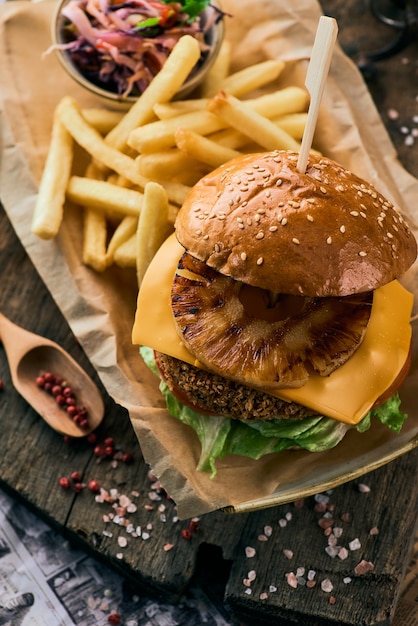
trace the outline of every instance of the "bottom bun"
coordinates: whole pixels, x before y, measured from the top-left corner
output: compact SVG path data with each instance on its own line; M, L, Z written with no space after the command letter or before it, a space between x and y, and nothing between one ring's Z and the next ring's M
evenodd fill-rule
M173 394L184 404L202 413L227 417L244 421L256 421L278 419L300 419L315 415L314 411L294 402L289 402L263 392L232 381L221 376L199 368L160 352L155 352L156 363L167 385Z

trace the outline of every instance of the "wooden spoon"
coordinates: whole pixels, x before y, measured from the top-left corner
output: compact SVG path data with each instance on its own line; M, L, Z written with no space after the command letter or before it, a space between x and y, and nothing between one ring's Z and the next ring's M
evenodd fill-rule
M7 355L12 381L15 388L20 394L51 427L62 434L74 437L82 437L97 428L104 416L104 404L103 399L96 385L82 368L64 349L54 342L46 338L30 332L13 323L0 312L0 336ZM63 408L56 403L55 398L37 385L36 380L40 373L48 371L65 379L72 388L78 405L82 405L87 409L88 428L80 428L66 412Z

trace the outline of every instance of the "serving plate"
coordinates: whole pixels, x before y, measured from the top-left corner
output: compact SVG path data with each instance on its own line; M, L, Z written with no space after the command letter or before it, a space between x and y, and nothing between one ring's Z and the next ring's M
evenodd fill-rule
M104 274L96 274L81 264L81 215L79 209L68 205L59 238L49 241L38 240L30 232L31 217L38 185L49 143L51 121L54 109L61 97L70 93L85 107L99 106L97 100L73 83L54 57L42 58L49 44L50 22L55 2L30 3L17 1L0 6L0 82L1 142L0 195L12 224L35 266L97 371L109 394L128 410L145 458L177 504L179 516L185 518L220 509L227 512L251 511L298 499L317 492L333 488L388 463L418 446L418 413L415 403L418 362L417 347L414 342L412 369L401 391L403 409L410 415L399 436L376 423L365 433L350 432L337 447L324 453L287 451L255 461L238 457L228 457L220 461L215 479L195 469L200 450L195 433L168 414L158 391L158 381L139 359L137 347L131 344L131 332L135 311L137 290L134 272L112 268ZM418 195L418 182L402 168L359 73L337 46L333 59L317 128L317 148L367 179L406 212ZM234 68L266 58L280 57L287 61L289 68L277 86L303 83L320 13L320 6L310 0L301 0L296 10L292 2L266 3L255 16L249 0L223 0L222 8L235 17L227 24L226 35L232 43ZM416 269L412 268L404 283L413 293L417 293ZM31 49L20 44L30 35Z

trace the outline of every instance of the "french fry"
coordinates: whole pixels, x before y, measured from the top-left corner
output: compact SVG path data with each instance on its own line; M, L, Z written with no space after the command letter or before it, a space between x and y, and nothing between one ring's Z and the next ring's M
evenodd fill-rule
M208 98L212 97L220 90L222 81L228 76L230 68L231 54L231 45L229 41L223 40L219 53L206 75L201 87L200 93L202 98Z
M135 234L137 230L138 221L138 217L129 215L123 218L115 230L108 244L106 254L106 259L107 265L111 265L114 260L115 254L118 248L119 248ZM134 258L135 256L135 247L134 249Z
M248 145L248 137L234 128L227 128L212 134L209 137L213 142L220 146L238 151ZM302 138L307 117L307 113L296 113L294 114L283 115L272 120L275 125L281 128L297 140Z
M214 168L218 167L227 161L240 155L241 152L220 146L215 142L209 139L191 131L180 127L175 134L176 145L187 155L192 158L207 164Z
M144 193L144 201L138 223L138 227L136 235L136 267L138 286L140 286L147 267L162 243L173 230L173 225L169 220L169 207L166 193L163 187L157 183L153 182L149 182L146 187Z
M160 179L166 177L170 179L176 177L186 171L194 171L198 174L204 174L204 168L201 164L197 163L194 158L189 156L176 148L164 151L143 154L138 157L139 165L141 174L150 180Z
M136 237L135 232L129 239L124 242L115 250L114 255L114 263L122 268L136 268Z
M76 204L93 208L109 216L124 216L128 215L138 218L143 199L143 195L141 192L114 184L107 181L96 180L86 177L72 176L69 181L67 188L67 198Z
M259 96L256 98L245 100L245 104L258 113L269 119L287 114L301 112L306 112L309 101L309 96L306 89L296 86L290 86L270 93Z
M53 122L51 140L40 184L32 220L31 229L32 233L43 239L50 239L57 235L63 218L65 196L67 183L70 177L73 159L73 139L61 121L59 115L55 113Z
M271 59L255 64L228 76L224 78L220 85L220 91L224 91L236 97L241 97L276 80L284 69L286 65L284 61Z
M292 114L284 115L274 119L273 120L274 123L281 128L290 135L296 139L301 140L303 134L307 119L307 113L296 113Z
M117 111L111 111L107 109L95 108L89 108L87 109L82 109L82 114L87 123L100 133L103 136L107 134L121 119L124 113Z
M107 268L106 251L107 229L106 217L104 213L87 207L84 212L83 247L83 254L82 252L83 263L98 272L102 272Z
M201 134L207 134L224 128L226 124L220 119L208 111L194 111L169 119L156 121L134 130L130 134L128 140L128 144L140 153L152 152L169 149L175 145L175 132L180 127L184 127Z
M179 39L160 71L122 119L106 136L106 143L121 151L126 151L128 137L133 129L141 126L151 121L154 117L153 107L157 103L169 102L180 88L199 59L201 54L200 47L196 39L190 35L185 35Z
M145 187L146 181L138 174L134 159L114 148L106 143L98 131L97 131L87 123L82 114L81 108L75 99L69 96L64 96L59 103L57 107L57 111L61 120L78 145L85 149L97 162L125 177L141 187Z
M253 110L247 105L233 96L228 95L223 92L219 92L208 104L208 110L218 116L225 121L231 126L242 132L258 144L268 150L281 149L298 151L300 147L299 142L269 120Z
M192 99L175 101L163 104L156 104L154 107L154 111L159 120L168 119L187 113L206 110L206 106L209 100L204 98L200 98L198 99Z

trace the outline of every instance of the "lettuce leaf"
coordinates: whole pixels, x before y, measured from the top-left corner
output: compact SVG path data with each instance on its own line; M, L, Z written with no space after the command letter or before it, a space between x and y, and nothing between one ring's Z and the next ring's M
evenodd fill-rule
M294 420L278 418L266 421L245 422L220 416L210 416L201 414L182 404L171 392L165 382L161 379L160 390L164 397L169 411L172 415L195 430L202 447L201 454L197 470L211 472L212 477L216 475L216 460L231 454L245 456L256 460L267 454L276 453L291 447L298 447L314 452L321 452L337 445L349 429L354 428L359 432L364 432L370 428L372 419L375 418L397 433L399 433L407 416L400 409L400 399L397 393L380 406L370 411L359 424L352 426L321 415ZM145 362L154 373L160 375L155 363L153 349L141 347L140 352Z

